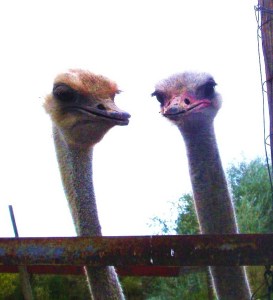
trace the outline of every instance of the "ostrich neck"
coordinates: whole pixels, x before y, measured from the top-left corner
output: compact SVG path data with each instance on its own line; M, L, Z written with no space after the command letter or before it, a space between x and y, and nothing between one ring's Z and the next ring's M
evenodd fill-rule
M187 151L190 175L197 213L202 233L237 233L237 227L232 201L229 194L226 178L223 169L216 141L213 123L203 128L199 128L198 130L190 131L180 130L184 139Z
M76 229L77 234L80 236L86 236L90 235L101 236L101 229L99 221L93 185L92 164L93 148L85 149L81 149L70 146L65 141L61 132L54 125L53 132L55 145L62 181L73 219ZM110 266L104 267L93 267L89 266L85 268L91 292L91 299L96 300L112 299L115 300L124 300L124 296L114 268Z
M201 233L208 234L220 234L237 233L237 227L235 215L220 157L216 141L213 124L200 128L197 130L187 131L181 127L180 130L184 138L186 146L188 158L190 174L192 185L196 209L201 230ZM249 286L244 267L224 267L218 266L216 267L210 267L214 285L218 299L235 300L249 300L251 295Z
M92 165L93 148L83 149L73 147L67 144L58 128L53 127L53 132L56 152L60 170L63 185L76 228L77 234L81 236L94 235L101 235L101 229L98 216L93 184Z

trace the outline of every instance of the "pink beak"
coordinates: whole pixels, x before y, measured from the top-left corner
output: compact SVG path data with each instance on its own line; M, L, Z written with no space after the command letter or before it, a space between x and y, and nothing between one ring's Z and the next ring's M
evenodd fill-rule
M168 115L173 115L177 114L184 113L193 109L198 109L209 106L211 105L211 101L207 99L197 99L192 95L188 93L182 93L182 94L174 96L162 107L162 114L167 116Z

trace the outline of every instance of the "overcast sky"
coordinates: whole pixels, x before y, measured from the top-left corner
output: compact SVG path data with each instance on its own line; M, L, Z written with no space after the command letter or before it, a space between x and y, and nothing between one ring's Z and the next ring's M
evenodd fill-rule
M52 140L51 123L42 106L44 96L50 92L55 75L68 68L79 67L107 76L117 82L123 93L117 96L116 102L119 107L133 115L128 127L114 127L94 149L94 183L102 229L105 235L137 235L154 233L147 225L154 216L168 216L171 201L176 201L182 194L191 190L183 141L178 130L159 114L159 106L155 99L150 97L156 82L174 73L189 70L210 72L218 83L217 90L223 96L223 106L215 121L216 132L223 163L225 168L232 162L264 155L263 142L262 102L258 61L256 32L257 28L254 11L256 1L172 0L127 1L123 0L107 1L31 1L2 1L0 5L1 51L0 59L1 73L1 108L0 127L1 131L0 170L1 183L0 194L0 236L14 236L8 212L8 205L13 204L20 236L67 236L75 234L72 221L61 183Z

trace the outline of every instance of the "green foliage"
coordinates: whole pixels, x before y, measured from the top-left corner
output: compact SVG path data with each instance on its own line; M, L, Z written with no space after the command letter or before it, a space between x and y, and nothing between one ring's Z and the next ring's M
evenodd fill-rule
M266 163L259 158L258 158L248 163L243 162L236 166L234 165L229 168L227 172L233 195L240 232L245 233L268 233L273 231L273 216L271 191Z
M33 294L34 299L39 300L84 300L89 298L89 293L85 278L82 276L70 276L48 275L34 275L30 277ZM18 274L0 274L0 300L24 300Z
M172 230L172 224L170 224L170 221L165 219L161 219L161 218L156 216L152 218L152 223L148 226L155 228L156 228L157 233L162 235L171 234Z
M33 293L35 299L48 300L83 300L89 298L89 293L87 285L86 280L83 276L69 276L47 275L34 275L32 281Z
M141 277L123 277L121 281L122 286L123 286L125 297L128 300L144 300L143 285L143 281Z
M208 299L212 300L213 299L211 286L208 283L209 278L207 272L201 273L193 273L186 276L177 277L173 278L164 278L160 277L150 278L143 278L143 286L145 290L145 300L163 300L167 299L176 300L184 299L197 300L201 299L203 300Z
M23 300L23 298L22 294L20 290L19 282L19 278L18 274L0 274L0 300Z
M185 194L179 199L177 208L178 210L178 217L176 221L175 220L176 226L176 233L179 234L198 234L199 232L199 227L198 222L195 211L194 203L192 195L188 194Z
M177 202L171 202L171 210L176 212L177 217L175 221L171 220L164 219L157 216L153 217L150 226L154 228L161 234L199 234L199 227L197 217L196 218L194 203L192 195L188 193L182 195Z
M236 166L234 165L229 168L227 172L230 185L232 190L239 228L241 233L269 233L273 231L273 212L272 208L273 204L271 190L266 163L262 159L258 158L248 163L246 162L242 162ZM247 270L249 280L253 292L257 290L264 281L264 267L260 266L248 267ZM266 289L261 289L259 294L262 295L266 294Z

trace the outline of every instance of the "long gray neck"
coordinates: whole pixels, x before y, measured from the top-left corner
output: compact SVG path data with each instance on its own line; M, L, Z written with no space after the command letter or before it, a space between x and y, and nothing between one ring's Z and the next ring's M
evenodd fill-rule
M190 174L194 197L196 209L199 221L201 232L205 234L218 234L237 233L237 227L236 220L231 198L229 194L226 178L223 169L216 141L213 123L203 128L187 131L180 128L182 134L186 145ZM249 300L251 296L250 290L245 270L243 267L217 267L209 267L212 275L213 284L216 291L217 299L234 300Z
M62 181L73 219L76 229L77 235L82 236L94 235L99 237L101 234L101 227L99 221L98 214L93 185L92 166L92 162L93 148L87 149L81 149L70 146L66 143L59 129L54 126L53 131L55 145ZM109 266L105 267L85 267L92 300L99 300L110 299L117 300L124 300L123 292L116 273L114 267Z
M213 124L200 129L192 131L187 131L180 129L186 146L191 180L196 208L202 233L237 233L237 227L232 201L229 194L226 178L223 169L216 141Z
M101 235L101 229L99 221L93 185L92 162L93 148L87 149L81 149L70 146L65 142L61 133L58 128L53 127L53 132L56 152L61 174L62 181L76 228L77 234L81 236L94 235Z

